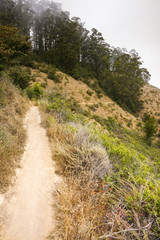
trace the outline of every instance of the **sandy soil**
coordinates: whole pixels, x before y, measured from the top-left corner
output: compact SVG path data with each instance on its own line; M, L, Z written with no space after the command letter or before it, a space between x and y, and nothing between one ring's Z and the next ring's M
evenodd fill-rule
M0 240L44 240L53 228L54 224L53 219L53 197L52 195L54 190L58 187L59 177L54 174L54 168L51 157L51 152L49 146L49 141L46 135L45 129L40 126L40 121L41 123L39 112L37 107L31 107L26 116L24 122L27 133L27 143L25 152L21 162L21 168L17 170L17 175L15 179L15 182L3 199L1 198L1 216L3 220L2 232L0 236Z

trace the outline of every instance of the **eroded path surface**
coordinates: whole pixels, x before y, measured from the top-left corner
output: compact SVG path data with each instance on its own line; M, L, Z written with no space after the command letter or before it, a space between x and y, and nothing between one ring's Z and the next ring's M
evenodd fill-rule
M53 214L52 201L53 197L52 195L55 187L58 182L58 177L54 173L54 169L51 158L51 152L49 146L49 141L46 135L46 131L40 125L40 117L39 112L37 107L31 107L26 116L25 121L25 127L27 131L27 141L26 150L22 159L21 167L18 171L16 180L14 185L10 189L6 195L2 206L3 212L3 222L2 233L0 239L3 240L45 240L49 233L53 228Z

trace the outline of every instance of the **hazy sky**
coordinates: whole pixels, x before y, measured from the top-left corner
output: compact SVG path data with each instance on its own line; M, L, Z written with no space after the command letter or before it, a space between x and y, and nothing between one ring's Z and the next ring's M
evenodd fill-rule
M93 28L97 28L103 35L107 43L115 47L125 48L128 50L134 49L138 52L141 57L141 59L144 63L143 66L150 72L151 76L150 84L151 84L160 88L160 0L54 0L63 4L62 7L64 11L69 11L72 16L80 17L82 22L86 22L85 27L89 30Z

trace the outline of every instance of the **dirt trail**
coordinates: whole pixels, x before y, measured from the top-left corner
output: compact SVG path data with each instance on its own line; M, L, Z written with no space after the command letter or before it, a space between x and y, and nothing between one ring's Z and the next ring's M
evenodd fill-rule
M2 205L3 213L3 222L2 233L0 239L3 240L44 240L48 235L53 228L54 223L53 220L53 207L52 209L53 200L52 202L53 196L52 195L55 187L57 186L59 179L54 173L54 167L52 163L51 156L51 152L49 146L49 142L44 129L40 125L40 117L39 112L37 107L31 107L27 114L24 122L27 133L27 141L26 150L22 159L21 165L21 169L17 170L17 175L15 183L13 187L11 187L9 191L6 195Z

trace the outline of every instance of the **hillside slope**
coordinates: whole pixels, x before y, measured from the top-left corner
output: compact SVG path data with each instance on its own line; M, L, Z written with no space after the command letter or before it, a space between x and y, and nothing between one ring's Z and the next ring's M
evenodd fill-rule
M143 117L144 113L147 113L151 115L154 115L157 121L159 130L160 132L160 89L157 88L149 84L146 84L143 89L143 93L141 99L142 99L144 103L143 104L144 107L140 113L140 117Z
M120 109L118 105L114 106L117 110L118 117L122 116L120 125L118 121L115 122L115 117L109 105L114 103L107 97L103 96L99 99L95 92L89 88L86 84L75 80L64 74L58 72L60 79L56 82L48 79L46 74L42 73L38 70L32 72L38 82L45 86L47 90L37 103L43 113L43 126L46 127L50 141L53 158L56 161L57 171L62 177L66 185L59 188L57 195L57 217L56 230L51 235L51 239L55 239L57 234L59 239L83 240L116 238L124 240L141 239L157 240L159 236L159 197L160 189L159 182L160 150L155 142L149 147L145 141L143 132L138 128L129 127L125 128L126 123L123 118L128 116L129 121L133 116ZM89 107L102 101L107 106L105 111L103 111L103 105L99 104L98 109L91 109ZM79 111L76 101L89 113L88 115L83 111ZM94 122L92 119L96 111L97 117ZM111 117L110 121L108 120L109 113ZM140 120L136 120L138 124Z
M21 96L20 92L10 81L6 74L0 78L0 193L6 191L6 190L10 183L13 175L15 174L15 169L19 164L19 159L24 150L24 146L26 135L23 126L23 118L29 104L26 99Z
M131 114L124 110L116 103L110 98L106 95L102 94L100 98L98 96L94 90L93 90L86 84L81 81L76 80L70 76L67 75L57 70L57 74L61 77L61 82L59 83L47 78L47 74L42 72L39 70L32 69L32 76L37 80L35 81L41 84L42 84L46 83L47 87L48 90L54 87L55 89L55 87L63 91L64 94L66 95L67 99L72 99L76 101L81 107L92 115L97 115L103 118L107 118L110 117L114 119L118 122L123 126L125 127L129 127L135 129L139 121Z
M78 103L81 107L92 115L97 115L103 118L107 119L110 117L116 120L120 124L125 127L130 127L128 128L134 129L138 128L139 124L143 119L144 113L147 113L151 115L154 115L157 121L159 128L160 132L160 89L157 88L149 84L146 84L143 89L143 93L141 97L144 103L143 108L140 112L137 117L134 116L120 107L119 105L106 95L102 93L100 98L97 93L86 84L80 80L76 80L70 76L59 71L57 73L60 79L60 82L56 82L48 78L46 73L42 72L37 69L32 69L32 74L38 83L43 84L45 83L48 90L55 87L62 91L66 95L67 99L72 99Z
M46 128L50 143L51 154L55 165L56 171L64 180L65 186L61 183L56 194L56 217L50 239L59 239L82 240L116 238L124 240L141 239L157 240L160 234L159 209L160 205L159 201L160 191L159 176L160 160L160 149L155 141L150 147L145 141L142 129L137 127L140 123L140 119L136 118L122 109L108 97L103 95L101 97L84 83L76 80L57 70L57 77L53 80L49 79L47 74L41 71L38 65L39 69L32 69L32 86L22 90L21 88L21 93L26 94L30 97L29 90L33 90L34 94L31 98L41 111L42 126ZM9 89L3 79L2 92L6 90L6 106L4 103L3 109L6 113L0 112L2 117L4 117L3 126L13 134L13 137L7 133L7 140L13 140L17 135L17 147L22 143L21 154L24 149L25 136L19 139L19 131L15 131L15 127L13 123L8 125L11 119L10 112L6 112L10 104L13 108L12 112L21 122L16 125L22 127L22 110L25 104L24 98L20 94L14 95L19 91L9 82L13 79L7 81ZM7 154L9 147L6 143L4 136L2 136L5 149L5 157L4 162L7 163L5 171L7 172L8 163ZM6 180L9 186L8 178L4 179L4 173L1 174L2 183ZM33 145L38 148L39 137ZM12 171L18 165L10 164ZM33 152L37 155L41 152L37 149ZM47 173L44 182L48 181L49 177ZM37 166L36 168L32 175L36 176ZM20 100L21 102L20 109L18 108ZM11 144L11 150L15 149ZM36 81L42 85L35 84ZM9 157L13 159L14 155ZM17 156L19 160L20 154ZM26 190L25 187L22 192Z

